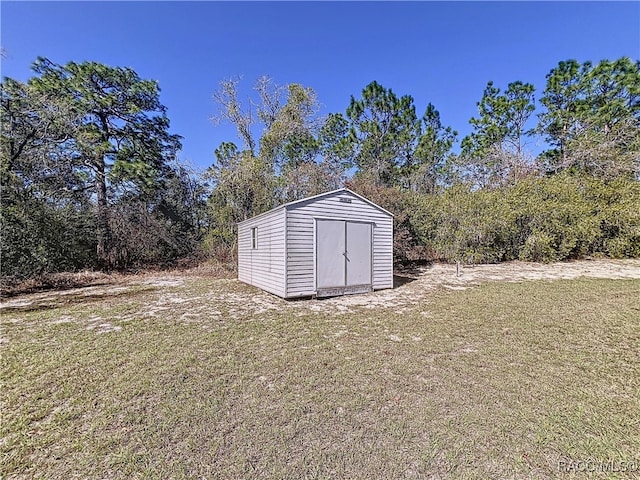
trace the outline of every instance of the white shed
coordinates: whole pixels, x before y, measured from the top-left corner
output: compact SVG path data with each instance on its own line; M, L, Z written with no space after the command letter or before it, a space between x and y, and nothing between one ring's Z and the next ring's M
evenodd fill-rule
M311 296L329 296L368 292L373 290L393 287L393 214L346 188L337 190L285 204L238 224L238 279L284 298Z

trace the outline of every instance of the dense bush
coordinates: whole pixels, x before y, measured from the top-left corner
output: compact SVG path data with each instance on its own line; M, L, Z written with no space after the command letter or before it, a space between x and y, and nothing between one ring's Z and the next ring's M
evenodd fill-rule
M640 256L640 183L630 180L620 179L608 181L564 174L550 177L532 177L507 187L475 190L459 185L446 190L441 194L415 197L411 225L423 245L434 252L437 258L452 261L459 260L467 263L496 262L515 259L547 262L601 254L617 258Z
M50 271L75 271L95 267L95 241L92 234L95 230L94 217L73 205L60 206L44 200L28 199L22 202L12 202L7 199L5 187L0 210L0 232L1 276L5 278L14 278L19 279L30 278Z
M73 272L97 267L95 206L88 195L49 187L41 182L27 181L0 169L1 192L0 201L0 280L8 282L17 281L57 272ZM190 179L184 171L168 171L154 190L145 194L115 194L108 214L109 248L106 253L111 269L132 269L173 265L180 261L199 258L201 250L202 226L205 222L204 198L199 181Z
M398 188L378 186L364 176L358 175L345 185L350 189L389 211L394 215L394 264L399 265L431 256L424 244L419 237L412 221L412 208L415 203L415 193L404 191Z

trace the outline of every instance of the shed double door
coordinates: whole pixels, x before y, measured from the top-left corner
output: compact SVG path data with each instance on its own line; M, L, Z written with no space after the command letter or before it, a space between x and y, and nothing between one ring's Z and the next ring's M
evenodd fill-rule
M337 220L331 220L317 219L316 228L316 289L339 288L358 286L372 286L372 223Z

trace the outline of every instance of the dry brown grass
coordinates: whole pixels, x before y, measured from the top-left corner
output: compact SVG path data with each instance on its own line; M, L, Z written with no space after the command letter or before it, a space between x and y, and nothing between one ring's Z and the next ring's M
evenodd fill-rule
M87 270L79 272L65 272L44 274L25 280L10 278L0 278L0 297L7 298L37 292L74 289L100 285L111 285L127 283L132 283L151 276L160 276L164 277L181 276L216 278L235 278L235 265L219 263L215 261L199 262L194 265L190 262L167 269L147 269L125 272L113 272L109 273Z
M0 278L0 295L4 298L41 291L50 290L63 290L82 287L84 286L113 284L116 280L115 276L100 272L89 271L69 272L43 274L36 277L24 280L9 278Z
M555 478L565 475L557 469L560 461L637 461L640 450L640 350L640 281L589 279L482 284L461 291L444 288L420 289L417 280L396 290L411 289L413 299L399 307L398 302L367 304L366 297L289 303L232 280L188 277L165 279L156 276L120 290L85 289L57 297L31 296L32 303L2 313L2 432L0 477L15 478ZM628 473L606 473L607 478L630 478Z

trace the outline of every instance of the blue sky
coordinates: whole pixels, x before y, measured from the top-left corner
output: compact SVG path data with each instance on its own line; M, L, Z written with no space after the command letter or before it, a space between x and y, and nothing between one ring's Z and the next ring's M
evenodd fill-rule
M258 75L269 74L279 84L296 82L314 88L322 105L322 114L345 111L351 95L358 96L365 85L374 80L400 94L412 94L420 115L431 101L440 112L444 123L452 126L463 135L471 131L467 120L476 113L476 103L489 79L502 89L511 81L520 80L533 83L541 97L546 75L560 60L574 58L580 61L628 57L640 59L640 2L374 2L305 2L23 2L1 1L1 44L7 55L2 61L2 75L26 81L31 75L30 66L37 56L45 56L57 63L88 60L134 68L141 77L158 80L162 89L161 101L167 106L173 132L184 135L182 158L203 169L214 161L213 150L223 141L239 141L230 125L214 126L210 119L217 109L211 97L219 81L242 74L245 95ZM539 150L541 145L530 145L531 150Z

